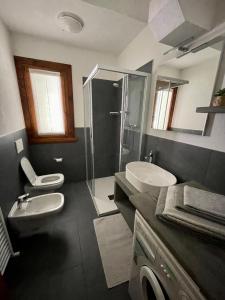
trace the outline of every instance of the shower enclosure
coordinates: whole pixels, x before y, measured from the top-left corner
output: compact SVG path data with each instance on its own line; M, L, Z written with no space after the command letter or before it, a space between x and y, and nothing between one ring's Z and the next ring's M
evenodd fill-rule
M104 215L117 209L113 201L114 173L120 171L124 171L127 163L133 161L140 160L142 143L142 139L145 123L147 107L146 95L149 84L149 74L144 72L124 70L119 68L97 65L86 80L83 86L84 100L85 148L86 154L86 176L87 184L93 199L97 211L99 215Z

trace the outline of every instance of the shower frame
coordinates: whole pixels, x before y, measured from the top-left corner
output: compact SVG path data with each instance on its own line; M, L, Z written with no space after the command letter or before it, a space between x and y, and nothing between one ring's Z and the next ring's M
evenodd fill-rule
M141 158L142 141L143 137L144 129L146 125L147 114L148 108L147 97L150 87L150 73L143 72L130 70L117 67L102 65L97 64L92 71L86 80L83 85L83 91L87 84L90 84L89 89L89 95L90 119L90 132L91 152L92 174L92 182L95 178L94 155L94 144L93 121L93 112L92 89L92 81L95 77L99 71L105 71L117 73L124 74L122 85L122 96L120 116L120 135L119 168L120 173L121 171L121 165L123 145L122 142L123 142L124 134L126 113L125 108L129 100L127 95L128 83L128 75L136 75L145 78L144 87L143 100L141 116L140 135L138 155L138 160L142 159ZM88 139L86 126L84 131L85 137L85 150L86 172L86 181L92 197L94 193L94 184L91 188L89 185L88 170L88 158L87 139ZM86 110L84 107L84 114L86 114ZM85 99L84 104L85 106Z

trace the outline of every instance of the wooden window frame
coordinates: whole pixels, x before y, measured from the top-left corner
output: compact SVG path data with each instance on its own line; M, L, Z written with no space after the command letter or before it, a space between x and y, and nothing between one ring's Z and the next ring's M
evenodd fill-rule
M56 143L73 142L79 139L75 136L74 119L73 91L72 86L72 69L71 65L54 62L39 60L31 58L27 58L18 56L14 56L18 82L20 93L22 106L24 115L25 123L28 135L29 143ZM37 124L31 82L29 71L30 68L34 69L38 69L48 71L59 72L60 74L62 86L63 111L65 134L49 135L38 135Z
M178 87L172 88L173 92L172 93L171 105L170 106L169 117L168 121L167 130L171 130L171 128L173 117L175 106L176 100L178 89Z

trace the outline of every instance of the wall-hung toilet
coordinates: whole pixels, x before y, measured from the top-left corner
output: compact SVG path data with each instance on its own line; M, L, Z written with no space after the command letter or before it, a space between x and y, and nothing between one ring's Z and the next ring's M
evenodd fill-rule
M59 188L63 185L64 181L64 175L60 173L49 174L47 175L37 176L32 166L29 161L25 156L21 160L21 166L25 174L28 179L30 184L25 185L25 192L46 191L53 191Z

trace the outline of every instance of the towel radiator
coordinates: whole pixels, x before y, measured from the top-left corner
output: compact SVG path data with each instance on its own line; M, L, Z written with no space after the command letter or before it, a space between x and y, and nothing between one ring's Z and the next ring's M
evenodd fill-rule
M1 207L0 209L0 273L3 275L9 260L11 256L18 256L19 254L19 252L14 252L7 229L2 212Z

